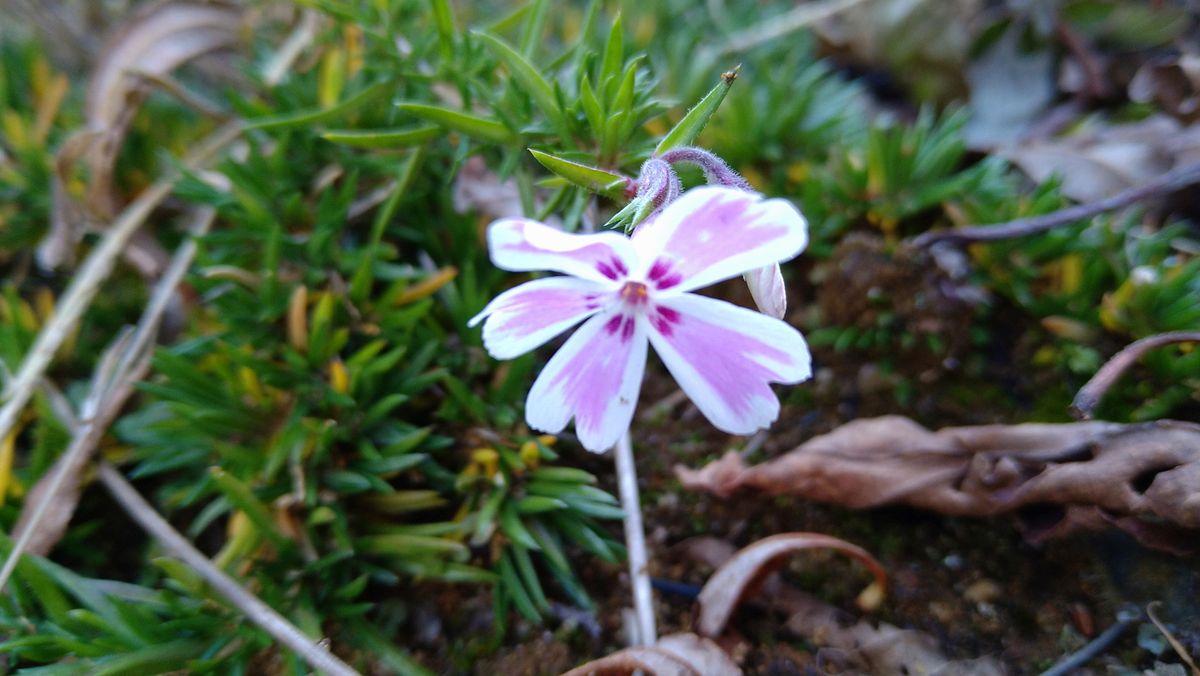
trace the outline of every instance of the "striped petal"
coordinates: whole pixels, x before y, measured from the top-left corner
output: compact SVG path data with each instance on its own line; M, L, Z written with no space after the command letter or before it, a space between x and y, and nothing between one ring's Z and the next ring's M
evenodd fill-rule
M707 186L690 190L670 205L651 223L638 230L631 239L643 265L635 274L648 280L659 291L682 292L696 289L792 258L801 252L807 244L807 224L800 212L790 202L780 199L765 199L755 193L725 187Z
M570 277L559 276L540 279L524 283L499 295L467 324L472 327L485 320L482 335L485 348L495 359L510 359L536 348L599 310L612 292L596 282Z
M497 221L489 227L488 238L491 257L497 267L511 271L555 271L603 283L614 284L625 277L637 263L637 257L628 238L614 232L594 234L578 234L570 233L527 219L510 218Z
M646 320L613 310L593 316L577 330L551 359L536 380L527 397L526 419L531 428L550 433L560 433L574 416L577 437L585 448L594 452L603 452L612 447L623 432L629 429L639 394L647 355Z
M693 294L682 295L659 300L649 316L649 340L667 368L704 415L719 429L734 434L749 434L770 425L778 416L780 405L768 383L798 383L811 377L811 359L806 343L798 331L780 320L722 301Z

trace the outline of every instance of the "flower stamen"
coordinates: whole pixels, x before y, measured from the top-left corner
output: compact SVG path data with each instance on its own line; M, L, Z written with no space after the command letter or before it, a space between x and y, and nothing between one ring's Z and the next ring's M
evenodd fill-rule
M632 305L642 305L646 303L649 296L649 292L645 284L638 282L629 281L624 284L620 291L620 296L625 303Z

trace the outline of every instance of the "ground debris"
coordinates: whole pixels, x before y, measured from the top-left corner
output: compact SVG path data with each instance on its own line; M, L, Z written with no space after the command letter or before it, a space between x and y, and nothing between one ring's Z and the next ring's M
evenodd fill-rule
M738 454L730 454L699 470L676 466L676 474L686 488L727 496L741 489L792 495L861 509L898 503L953 516L985 516L1018 511L1026 537L1036 542L1080 529L1122 528L1148 546L1178 552L1187 551L1191 540L1183 532L1200 526L1200 426L1172 420L1130 425L1102 422L954 427L932 432L905 417L887 416L855 421L809 441L775 460L747 468Z

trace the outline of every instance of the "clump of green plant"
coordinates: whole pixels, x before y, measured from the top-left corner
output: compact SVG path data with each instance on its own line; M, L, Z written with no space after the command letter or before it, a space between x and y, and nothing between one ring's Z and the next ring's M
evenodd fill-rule
M536 358L491 362L466 321L514 280L488 265L480 226L500 213L462 213L450 195L467 162L479 157L497 186L530 217L560 214L567 230L596 224L631 201L632 178L655 151L684 141L670 132L691 103L712 123L701 140L762 189L798 199L812 224L814 255L825 258L849 231L876 233L891 244L935 226L999 221L1051 211L1064 203L1053 183L1029 191L997 160L973 161L962 140L963 113L923 111L913 124L868 119L861 89L814 59L812 43L803 39L693 60L696 35L721 35L752 24L754 8L733 7L722 17L680 0L609 16L600 2L562 7L534 0L496 21L490 6L453 8L446 0L326 1L299 3L320 20L311 43L282 79L268 82L256 64L274 57L290 26L256 32L240 67L249 86L227 92L228 114L241 121L240 147L209 171L185 175L151 234L168 250L180 241L173 216L188 209L213 208L217 226L204 238L149 376L101 448L214 563L355 665L421 673L404 646L411 600L436 584L490 585L499 636L516 613L531 623L552 619L555 599L592 610L579 570L582 560L612 563L624 557L608 523L622 514L595 476L571 467L568 445L532 436L519 420ZM128 529L119 513L74 522L52 561L26 556L0 605L9 664L108 674L159 668L211 673L252 673L264 663L295 673L306 668L179 563ZM1043 321L1036 358L1076 378L1088 376L1115 343L1200 322L1195 263L1180 225L1144 232L1123 221L1101 218L1026 240L970 248L976 283L1029 317ZM54 153L81 122L82 78L54 76L35 45L6 41L0 47L0 265L8 281L0 298L0 358L10 373L24 360L71 272L35 271L32 254L51 217ZM37 393L14 433L0 440L0 524L10 533L28 492L44 475L70 437L56 407L79 402L94 355L140 308L147 286L137 274L121 268L49 374L58 387ZM218 125L176 98L155 96L135 121L116 173L125 201L177 161L161 156ZM1115 397L1116 417L1152 418L1192 402L1200 358L1195 352L1147 358L1152 374ZM868 331L836 326L812 341L893 358L907 340L886 311ZM83 174L65 182L70 195L82 195ZM985 313L974 328L986 344L990 317Z

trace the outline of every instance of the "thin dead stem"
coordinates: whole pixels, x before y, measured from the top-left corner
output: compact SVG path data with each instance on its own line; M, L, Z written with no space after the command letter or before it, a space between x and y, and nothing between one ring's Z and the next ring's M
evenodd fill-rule
M79 482L83 468L91 458L101 439L132 393L134 384L144 376L149 367L149 351L167 305L197 252L195 239L208 231L216 215L212 207L197 208L189 229L189 237L178 249L170 266L158 283L137 326L132 332L123 332L105 352L93 376L91 389L72 428L72 439L66 450L50 470L48 483L38 483L30 494L27 506L32 504L32 512L23 512L15 528L16 540L0 572L0 591L4 588L21 555L26 551L52 505L65 513L58 515L59 528L65 527L77 501L61 499L60 493L69 481Z
M298 25L263 69L263 80L267 85L272 86L279 84L287 76L296 60L313 42L320 24L321 15L313 10L304 10Z
M1172 648L1181 659L1187 664L1190 669L1192 676L1200 676L1200 669L1182 644L1157 616L1157 612L1162 604L1160 601L1153 601L1147 605L1145 610L1147 616L1164 637Z
M18 525L14 530L19 531L11 550L0 571L0 591L4 587L48 512L56 497L68 479L74 478L78 480L79 471L115 416L119 407L105 406L105 395L111 391L121 353L128 344L130 335L124 332L113 344L101 359L94 376L92 389L82 406L81 415L71 443L52 469L48 484L31 496L36 501L28 519ZM123 401L122 393L120 388L116 388L115 394Z
M1070 407L1071 413L1075 418L1083 420L1091 419L1096 408L1108 390L1128 368L1149 351L1171 344L1185 342L1200 342L1200 332L1186 332L1182 331L1159 334L1147 337L1130 344L1115 355L1099 369L1093 377L1078 391Z
M209 585L253 622L281 643L295 652L314 669L336 676L358 676L358 672L324 648L317 644L272 608L247 591L236 581L218 568L156 512L153 508L117 470L105 462L99 464L99 476L106 489L134 521L172 553L190 567Z
M127 207L79 269L48 322L40 332L2 396L4 403L0 411L0 439L11 433L20 413L28 402L41 377L64 342L73 331L114 267L117 260L126 245L152 211L171 191L178 176L160 179ZM211 159L217 152L241 134L241 124L231 123L220 128L209 137L185 161L185 166L196 167Z
M911 240L915 247L927 247L937 244L960 245L974 242L1002 240L1026 236L1043 232L1065 225L1088 219L1103 213L1123 208L1147 199L1166 194L1200 182L1200 163L1192 163L1165 173L1141 185L1095 202L1077 205L1036 217L1018 219L999 224L968 226L942 231L925 232Z

